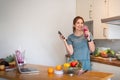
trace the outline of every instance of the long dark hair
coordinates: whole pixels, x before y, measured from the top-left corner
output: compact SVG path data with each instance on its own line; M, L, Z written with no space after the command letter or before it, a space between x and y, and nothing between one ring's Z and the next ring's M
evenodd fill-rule
M84 24L84 19L82 17L78 16L76 16L73 20L73 25L76 25L75 24L80 18L83 22ZM75 32L75 27L73 26L73 32Z

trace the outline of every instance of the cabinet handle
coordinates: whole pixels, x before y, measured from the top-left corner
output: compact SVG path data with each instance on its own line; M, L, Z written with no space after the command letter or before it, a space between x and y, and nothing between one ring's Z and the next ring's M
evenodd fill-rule
M107 28L103 28L103 36L106 37L107 37Z
M92 19L92 10L89 10L89 18Z

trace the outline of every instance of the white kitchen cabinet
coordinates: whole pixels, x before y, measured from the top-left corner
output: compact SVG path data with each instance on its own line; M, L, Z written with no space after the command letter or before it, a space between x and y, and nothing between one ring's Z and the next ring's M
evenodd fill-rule
M116 25L104 23L99 22L99 20L95 20L97 21L94 21L93 25L94 29L94 33L92 34L96 34L94 36L95 39L120 39L120 25ZM98 26L99 25L101 26Z
M108 14L104 14L107 12L105 12L107 8L104 8L107 6L104 6L108 4L103 0L76 0L77 7L76 8L76 15L82 16L83 17L85 21L92 21L93 19L93 25L92 23L93 27L92 26L93 30L93 33L94 39L103 39L107 38L103 35L104 33L103 34L104 27L102 27L101 22L101 18L106 18L104 17Z
M105 34L103 34L106 38L107 39L120 39L120 26L116 25L103 23L102 25L104 25L102 26L107 28L103 28L106 29L102 31L105 31L103 33ZM106 27L106 26L107 26L108 27Z
M93 31L92 29L93 33L92 31L94 38L95 39L120 39L119 33L120 27L119 27L115 25L115 29L114 27L110 27L108 23L107 25L105 22L105 24L101 22L101 19L107 18L112 16L116 16L120 15L120 10L118 8L120 7L119 2L120 4L120 0L77 0L76 2L77 6L76 13L77 13L76 15L82 16L87 22L92 21L92 23L91 23L92 25L94 27L92 27ZM89 25L87 26L91 26L91 25Z
M93 11L94 17L93 15L94 19L96 17L107 18L116 16L120 16L120 9L119 11L120 4L120 0L94 0L93 3ZM99 16L97 15L100 14ZM99 14L96 14L97 13Z
M94 0L93 3L93 16L94 14L93 18L94 24L93 22L93 27L94 31L93 29L94 38L97 39L120 39L120 35L119 37L120 33L119 33L120 31L120 25L114 25L103 23L102 24L101 19L108 18L111 16L116 16L120 15L120 10L118 9L120 6L118 3L120 3L120 0Z
M109 32L109 28L108 25L107 27L105 23L104 26L102 22L102 25L100 20L95 20L97 21L93 20L91 21L87 21L86 20L85 25L87 25L90 31L93 35L94 39L108 39L108 34L109 36L108 32L109 34L108 30ZM100 25L100 26L99 27L99 25ZM111 31L110 30L110 32L111 32ZM119 36L119 38L120 38L120 37Z
M108 5L108 0L94 0L93 3L93 19L97 20L96 19L106 18L108 15L108 7L109 3Z
M93 0L76 0L76 15L79 16L83 17L85 21L93 20L92 19L92 15L93 17L92 12L92 6L93 8L92 4Z
M113 76L112 80L119 80L120 78L119 73L120 75L120 73L119 69L120 71L120 67L109 65L96 62L92 62L92 70L95 71L99 71L113 73L114 74L114 78Z
M109 17L120 16L120 8L119 10L120 6L120 0L109 0L109 9L108 7L109 11Z
M94 31L93 29L94 38L97 39L106 39L106 36L104 35L106 30L106 27L103 26L101 22L102 17L103 18L107 18L106 17L108 13L107 8L108 10L108 4L107 0L94 0L93 3L93 16L94 14L93 18L94 22L93 25Z

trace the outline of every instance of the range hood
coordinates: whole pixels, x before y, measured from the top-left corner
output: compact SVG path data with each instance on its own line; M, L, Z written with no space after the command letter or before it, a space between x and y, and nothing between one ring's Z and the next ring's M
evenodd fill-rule
M101 21L102 23L106 23L110 24L119 25L120 27L120 16L117 16L108 18L101 19Z

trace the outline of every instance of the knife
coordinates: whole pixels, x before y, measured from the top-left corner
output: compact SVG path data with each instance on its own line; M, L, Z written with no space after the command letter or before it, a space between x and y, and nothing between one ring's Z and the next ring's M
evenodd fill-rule
M85 73L89 70L84 70L83 72L83 70L79 70L78 73L78 75L80 75Z

